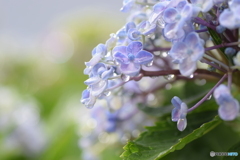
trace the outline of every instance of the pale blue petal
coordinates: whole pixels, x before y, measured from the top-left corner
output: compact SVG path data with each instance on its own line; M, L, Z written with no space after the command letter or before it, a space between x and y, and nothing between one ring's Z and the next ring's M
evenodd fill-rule
M113 55L118 52L119 52L127 56L127 47L125 46L118 46L114 47L114 48L112 52L113 52Z
M184 40L185 43L189 45L187 46L190 46L190 48L194 48L195 45L199 43L199 37L197 33L196 32L192 32L188 34L187 34L186 38Z
M120 65L120 69L122 73L130 76L135 76L139 74L140 68L140 64L136 64L132 62L128 63L130 64L122 64Z
M140 33L137 29L133 28L131 29L129 29L128 34L128 38L133 41L139 40L140 39L141 31Z
M179 120L180 116L180 107L179 109L175 107L172 111L171 113L171 117L173 122L177 122Z
M221 15L220 15L219 19L220 25L229 29L234 29L240 27L240 19L238 22L234 14L229 10L225 9Z
M91 67L89 66L94 66L103 58L102 54L97 54L93 55L93 56L90 60L90 61L85 63L85 65Z
M106 68L105 64L101 63L96 64L92 69L92 72L93 76L99 76L101 73L102 72L106 70Z
M163 12L164 11L166 7L169 2L165 1L163 2L158 3L153 6L153 11L150 16L149 18L149 22L152 23L156 21Z
M191 56L192 61L196 61L201 59L203 57L205 50L202 44L200 43L198 44L195 46L194 46L192 55Z
M187 126L187 122L186 118L180 118L177 123L177 127L179 131L181 131L185 130L186 126Z
M144 50L143 50L139 52L138 52L136 56L135 57L134 61L135 63L144 64L150 63L153 59L154 55L153 57L153 54Z
M178 16L180 16L178 12L175 8L169 8L165 10L163 14L163 18L166 23L174 23L178 21L180 17Z
M92 88L92 92L91 90L92 95L97 97L98 96L103 93L107 86L107 80L102 80L97 83L91 86Z
M105 56L107 52L106 46L103 44L98 44L92 51L92 55L98 54L102 54L100 55Z
M181 99L179 97L175 96L171 99L171 102L175 108L181 109L180 108L182 103L183 103Z
M232 99L221 104L218 110L219 115L221 118L222 119L226 121L230 121L235 119L238 116L239 112L239 105L238 101L232 98Z
M217 102L219 102L222 96L225 95L224 97L229 96L231 96L230 90L229 89L226 85L222 84L220 85L214 90L213 95Z
M123 7L119 10L122 12L126 12L130 11L134 4L134 1L132 0L124 0L123 3Z
M186 4L181 12L181 14L182 18L189 19L191 18L193 14L193 10L192 5L188 4L187 5Z
M92 85L98 83L101 79L98 77L91 77L85 81L84 80L84 84L88 85Z
M92 96L89 90L84 90L82 93L82 95L81 100L80 100L82 104L83 104L88 108L92 108L94 105L96 101L96 97Z
M133 42L132 42L127 46L127 50L128 54L131 53L134 55L136 55L139 51L143 49L143 46L141 42L135 41Z
M194 73L195 69L196 71L197 66L195 61L191 61L193 60L189 57L189 58L184 59L182 63L179 64L179 68L180 72L183 76L189 76Z
M106 80L111 77L113 76L113 75L114 70L112 66L110 69L106 71L101 74L101 78L104 80Z
M118 52L114 54L114 57L117 62L122 63L128 64L129 62L128 56L119 52Z
M131 29L136 28L136 26L134 22L128 22L126 25L126 32L130 31L128 30Z
M182 63L184 59L188 57L187 51L188 49L186 44L182 42L178 42L174 43L174 44L169 52L169 56L171 56L171 57L175 63Z
M164 38L168 41L179 41L183 39L185 35L185 33L183 29L181 24L179 23L169 23L171 24L167 24L163 30L163 34Z

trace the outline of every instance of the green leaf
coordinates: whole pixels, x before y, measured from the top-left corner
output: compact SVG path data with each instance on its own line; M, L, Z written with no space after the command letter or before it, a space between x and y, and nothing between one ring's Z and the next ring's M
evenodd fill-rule
M188 125L184 132L177 131L176 123L170 121L170 116L163 121L158 122L155 126L151 127L147 127L147 131L142 133L136 140L130 142L124 147L124 151L121 156L124 160L155 160L159 159L176 150L180 150L187 144L196 139L201 137L210 131L221 123L221 121L217 115L212 121L210 121L217 113L214 111L209 111L207 112L202 112L188 115Z

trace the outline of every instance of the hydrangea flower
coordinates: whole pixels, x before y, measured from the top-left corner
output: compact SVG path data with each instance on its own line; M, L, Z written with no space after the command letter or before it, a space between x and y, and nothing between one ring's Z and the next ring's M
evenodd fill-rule
M123 0L123 5L121 9L119 10L123 12L127 12L131 10L134 5L134 0Z
M216 101L219 106L218 113L221 118L226 121L230 121L235 119L238 116L239 112L239 104L237 100L233 98L228 87L225 85L221 84L221 85L217 87L214 91L214 94L213 94Z
M229 2L229 9L225 9L222 13L219 18L219 21L222 26L227 28L230 29L235 29L239 27L240 27L240 16L239 18L240 10L240 1L238 0L231 0L233 1Z
M91 94L94 96L98 96L102 93L103 93L106 88L107 88L108 82L108 78L110 78L113 74L114 70L113 67L107 68L105 64L101 63L98 63L98 64L94 66L92 70L91 77L84 82L87 85L91 88Z
M170 51L169 50L169 55L173 58L173 62L178 63L179 63L179 69L182 75L187 76L189 76L196 70L197 66L197 61L201 59L204 53L203 41L200 39L198 34L194 32L190 32L186 37L183 42L178 42L174 43Z
M186 117L188 109L187 105L183 102L182 103L181 99L175 96L175 97L172 98L171 103L173 104L174 108L172 111L172 121L177 122L177 126L178 130L183 131L185 129L187 125L187 121Z
M88 108L92 108L94 105L96 101L96 97L91 94L91 90L87 89L83 91L82 94L81 100L80 100L82 104L83 104Z
M91 68L97 64L98 63L99 63L102 58L107 54L107 49L105 45L103 44L98 44L92 51L92 57L90 61L85 63L85 65L88 67L84 70L84 74L89 74L91 70Z
M153 61L153 57L154 57L151 53L144 50L143 51L143 46L141 42L135 41L133 42L132 42L127 46L118 46L113 49L113 55L116 61L120 65L119 68L121 72L122 73L131 76L135 76L139 74L141 67L141 65L145 64L145 65Z
M180 1L176 7L170 7L165 10L163 14L163 19L166 24L163 30L163 35L167 41L181 41L185 36L187 32L188 34L188 30L185 30L185 26L188 25L193 26L189 22L191 19L193 12L191 4L190 4L186 1ZM186 28L190 28L192 27L188 27Z
M213 0L190 0L193 5L194 9L194 11L196 14L197 15L200 11L204 12L208 12L213 6L214 5Z

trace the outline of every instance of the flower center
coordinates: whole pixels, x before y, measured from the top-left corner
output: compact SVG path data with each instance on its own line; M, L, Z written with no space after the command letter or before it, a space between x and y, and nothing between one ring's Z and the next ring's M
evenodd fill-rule
M135 56L131 53L128 54L128 58L131 62L132 61L135 59Z

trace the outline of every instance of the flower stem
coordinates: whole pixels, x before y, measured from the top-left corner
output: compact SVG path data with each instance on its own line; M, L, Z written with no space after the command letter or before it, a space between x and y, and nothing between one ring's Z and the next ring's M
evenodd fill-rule
M229 67L225 64L220 61L219 61L216 59L206 54L204 54L203 57L212 61L220 65L228 71L229 69Z
M190 112L197 108L198 107L209 97L218 86L224 81L228 74L224 74L224 75L218 82L205 96L197 103L192 107L188 109L188 112Z
M221 71L225 73L227 70L226 70L223 68L222 68L214 63L212 63L209 61L203 58L200 60L202 63L205 63Z
M217 28L215 26L210 24L206 21L198 17L197 17L193 19L193 22L200 24L201 24L210 28L214 30Z
M178 70L177 70L171 69L173 70L168 70L154 71L150 71L142 70L139 72L143 74L143 76L155 77L158 76L164 76L173 74L174 75L181 75L180 71ZM222 77L222 75L218 73L209 71L204 69L198 69L193 73L198 74L205 74L217 77Z
M240 42L233 42L229 43L224 43L217 45L211 47L205 48L205 51L207 51L211 50L225 47L236 46L240 44Z

